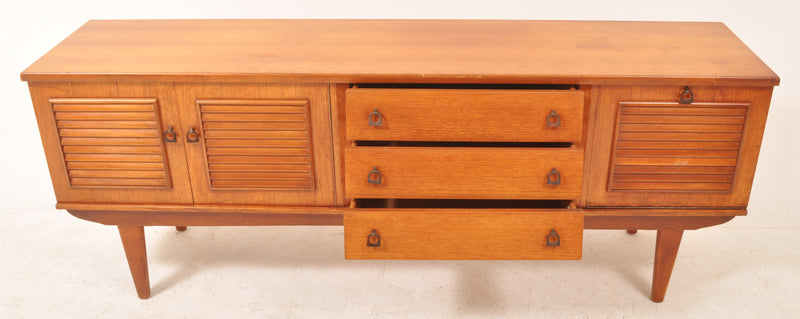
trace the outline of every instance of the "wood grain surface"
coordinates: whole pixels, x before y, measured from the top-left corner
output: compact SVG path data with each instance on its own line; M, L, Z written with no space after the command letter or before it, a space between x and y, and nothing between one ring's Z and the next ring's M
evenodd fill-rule
M583 117L583 91L577 90L488 90L396 89L348 89L347 94L347 139L353 140L422 141L472 141L495 142L580 142L582 137ZM379 112L382 125L370 125L371 112Z
M692 87L694 104L678 104L678 98L684 87L638 87L614 86L599 88L591 118L592 126L587 143L587 173L586 207L694 207L743 208L747 206L769 105L772 88L713 87Z
M180 133L179 141L183 141L179 118L175 112L177 102L173 85L154 83L61 83L44 82L29 84L33 103L56 197L59 202L192 204L193 200L183 142L164 142L162 134L172 127Z
M580 259L582 251L583 217L578 211L556 210L501 210L435 209L431 210L403 209L365 209L355 208L346 210L344 215L345 235L345 257L349 259ZM381 239L381 247L367 247L367 237L374 229ZM552 229L560 236L560 246L546 246L546 240Z
M91 20L23 72L22 79L28 81L76 80L177 81L298 81L308 82L507 83L613 84L736 85L777 85L780 79L722 23L684 22L515 21L507 20L119 20L115 21Z
M198 143L186 143L186 159L189 168L195 204L238 204L247 205L326 206L335 204L330 108L328 85L301 83L253 83L245 84L223 83L176 84L179 99L176 108L182 119L181 133L193 128L200 134Z
M532 148L406 147L353 147L345 150L346 187L349 196L356 198L423 198L500 199L574 199L581 195L584 150L569 148ZM382 180L380 184L368 184L368 176L375 167L381 172ZM547 184L547 180L554 167L561 176L560 185Z

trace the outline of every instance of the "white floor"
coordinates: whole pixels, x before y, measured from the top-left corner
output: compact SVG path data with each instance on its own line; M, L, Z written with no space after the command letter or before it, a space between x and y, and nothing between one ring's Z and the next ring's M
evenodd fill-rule
M398 318L503 317L534 318L592 317L795 318L800 316L800 252L797 248L800 232L795 228L750 229L734 227L737 222L685 234L665 303L657 304L648 300L650 285L655 232L647 230L631 236L622 231L586 231L582 261L344 261L341 227L191 227L181 234L171 227L146 227L152 291L150 300L137 299L115 228L79 220L60 210L1 210L0 245L4 261L0 264L0 318L243 318L247 317L302 318Z

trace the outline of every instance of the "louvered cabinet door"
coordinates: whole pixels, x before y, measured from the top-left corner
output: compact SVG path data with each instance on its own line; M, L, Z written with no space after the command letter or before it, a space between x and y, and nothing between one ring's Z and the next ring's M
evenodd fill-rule
M590 186L587 191L587 206L598 207L641 206L678 207L688 206L705 207L743 207L747 205L771 95L772 87L759 88L731 87L720 88L704 87L690 87L693 97L692 103L679 103L684 87L601 87L595 105L594 131L589 137L588 155L592 164L588 172Z
M187 136L186 149L196 204L231 204L305 206L312 205L321 206L335 204L329 93L327 85L301 84L294 85L276 84L186 84L181 87L181 103L184 126L182 130Z
M187 204L192 202L191 192L183 147L179 144L165 141L163 135L171 127L179 124L173 114L174 92L172 86L140 83L31 83L30 88L57 200L61 203L116 203Z

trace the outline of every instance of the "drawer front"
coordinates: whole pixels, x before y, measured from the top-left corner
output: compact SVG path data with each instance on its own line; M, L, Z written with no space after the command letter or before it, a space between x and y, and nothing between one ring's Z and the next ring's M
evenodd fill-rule
M354 147L346 150L345 176L347 197L356 198L432 198L511 199L574 199L579 197L581 192L583 165L583 150L571 148L473 148L451 147L447 148L399 147Z
M348 209L344 215L345 243L345 258L350 259L469 259L473 260L492 259L580 259L582 251L583 216L580 211L550 210L507 210L497 209L479 210L445 209L355 209Z
M349 89L346 94L346 132L348 140L425 141L472 141L495 142L579 142L582 137L584 93L578 90L524 90L400 89Z

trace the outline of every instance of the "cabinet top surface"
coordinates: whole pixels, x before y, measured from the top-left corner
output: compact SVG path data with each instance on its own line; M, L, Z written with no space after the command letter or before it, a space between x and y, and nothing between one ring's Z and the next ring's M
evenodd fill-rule
M175 81L263 81L352 82L476 83L649 84L700 85L778 85L779 77L722 23L694 22L547 21L483 20L93 20L88 22L23 72L20 77L26 81L86 80Z

